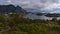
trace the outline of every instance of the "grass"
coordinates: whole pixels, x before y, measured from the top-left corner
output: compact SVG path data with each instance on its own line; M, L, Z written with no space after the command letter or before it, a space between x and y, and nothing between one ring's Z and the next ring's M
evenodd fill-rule
M21 17L18 15L19 16L14 15L16 16L11 17L13 18L9 17L6 19L6 16L4 19L4 16L0 17L3 18L1 22L1 20L0 18L0 23L1 23L3 24L0 24L0 27L1 27L5 26L3 27L8 26L11 28L9 30L0 32L0 34L60 34L60 20L52 19L54 20L45 20L47 21L43 20L40 20L36 19L38 20L33 20L26 18ZM3 22L3 21L4 21L5 22Z

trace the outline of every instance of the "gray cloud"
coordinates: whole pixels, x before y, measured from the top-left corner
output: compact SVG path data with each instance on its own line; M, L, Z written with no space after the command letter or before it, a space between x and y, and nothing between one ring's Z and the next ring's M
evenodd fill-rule
M32 8L42 10L49 10L53 11L60 6L60 0L0 0L0 4L12 4L22 6L24 8ZM59 7L59 9L60 9L60 8Z

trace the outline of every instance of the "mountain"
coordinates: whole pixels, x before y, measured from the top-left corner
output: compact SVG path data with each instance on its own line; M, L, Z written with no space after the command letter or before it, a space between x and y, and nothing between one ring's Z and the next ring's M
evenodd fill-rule
M0 13L11 13L9 12L16 13L26 13L26 10L25 10L19 6L15 6L10 4L11 5L0 5Z

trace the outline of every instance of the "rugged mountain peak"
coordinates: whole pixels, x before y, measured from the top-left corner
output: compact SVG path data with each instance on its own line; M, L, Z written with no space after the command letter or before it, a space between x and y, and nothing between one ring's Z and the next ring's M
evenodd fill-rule
M8 5L0 5L0 13L8 13L12 12L17 13L25 13L26 11L19 6L14 7L16 6L13 5L12 4Z

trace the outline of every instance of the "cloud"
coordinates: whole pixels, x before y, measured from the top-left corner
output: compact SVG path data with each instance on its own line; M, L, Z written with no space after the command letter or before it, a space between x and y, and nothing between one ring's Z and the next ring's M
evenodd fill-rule
M53 11L59 7L60 7L60 0L0 0L0 4L13 4L13 5L19 5L19 6L22 6L23 8L33 8L33 9L39 9L39 10L50 10L50 11ZM59 9L60 9L60 8Z

